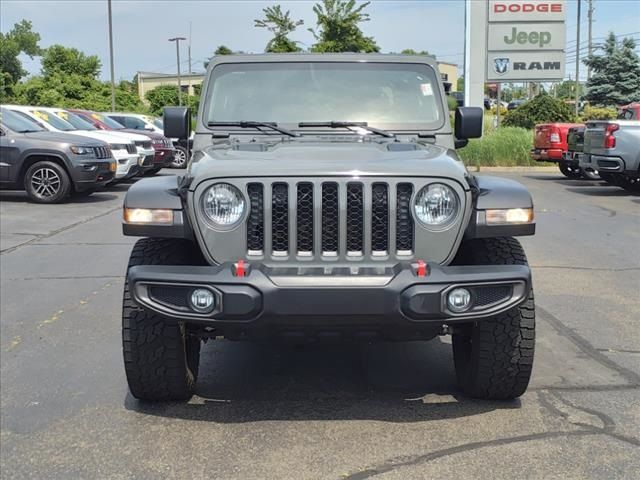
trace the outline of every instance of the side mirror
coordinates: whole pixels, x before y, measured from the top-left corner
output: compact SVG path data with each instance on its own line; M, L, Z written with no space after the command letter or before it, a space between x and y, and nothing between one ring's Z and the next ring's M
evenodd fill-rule
M472 138L478 138L482 137L483 129L483 116L484 112L482 107L457 107L455 115L455 125L454 130L456 139L461 140L466 140Z
M163 116L164 136L168 138L177 138L183 140L188 139L191 133L191 113L189 108L185 107L165 107L163 110Z

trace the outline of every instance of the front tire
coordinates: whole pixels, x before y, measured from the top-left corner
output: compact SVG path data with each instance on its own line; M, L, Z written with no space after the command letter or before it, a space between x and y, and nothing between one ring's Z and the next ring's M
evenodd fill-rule
M65 169L58 164L50 161L41 161L35 163L29 167L25 174L24 181L25 189L30 199L37 203L49 204L60 203L70 194L72 187L71 181Z
M567 178L572 179L577 179L581 178L582 174L581 169L572 165L571 163L565 161L561 161L558 165L560 170Z
M179 323L171 323L160 316L140 308L133 302L127 279L125 281L123 299L122 332L125 371L130 391L135 398L148 401L187 401L192 397L197 379L198 373L201 340L190 333L189 324ZM202 265L203 261L190 241L170 239L155 239L143 238L136 243L131 254L128 268L138 265Z
M172 161L171 166L173 168L185 168L187 163L187 151L184 147L175 145L175 149L174 160Z
M525 392L529 383L533 366L535 335L535 311L533 289L524 303L506 312L482 321L461 325L454 330L453 339L454 362L458 384L465 394L474 398L506 400L519 397ZM524 251L516 239L508 237L471 240L464 243L455 263L462 265L526 265L527 261Z

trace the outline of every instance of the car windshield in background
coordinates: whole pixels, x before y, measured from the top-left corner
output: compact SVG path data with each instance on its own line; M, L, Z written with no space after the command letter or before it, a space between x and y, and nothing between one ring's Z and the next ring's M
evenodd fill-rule
M95 113L91 113L90 116L106 125L110 128L116 130L120 130L125 129L125 126L109 117L101 114Z
M65 111L58 111L54 114L56 115L72 125L76 128L80 130L98 130L94 126L79 116L73 113Z
M23 133L46 131L34 122L9 110L2 108L0 111L0 122L9 129L15 132Z
M153 123L154 126L160 129L164 129L164 127L163 120L159 118L155 118L152 123Z
M245 64L239 63L221 64L216 66L211 77L205 108L206 122L222 122L245 121L273 122L294 127L300 122L323 122L336 119L351 122L366 122L371 126L389 129L436 129L442 126L445 116L441 106L438 78L433 68L423 64L390 63L306 62L270 62Z
M42 110L31 110L31 113L36 117L47 123L57 130L64 131L73 131L78 129L73 125L57 116L52 113Z

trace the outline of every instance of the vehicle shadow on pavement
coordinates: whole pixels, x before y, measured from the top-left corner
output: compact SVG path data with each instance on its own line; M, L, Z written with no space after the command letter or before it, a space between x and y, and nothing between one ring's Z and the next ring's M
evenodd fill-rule
M410 342L366 344L330 343L295 346L284 344L256 344L237 342L211 342L203 348L196 396L188 403L151 404L139 402L129 395L124 402L126 408L150 415L223 423L238 423L280 420L371 420L405 423L471 416L495 410L520 408L520 401L502 402L479 401L463 397L456 387L451 345L436 339L430 342Z
M632 194L619 187L614 186L605 184L604 186L599 185L595 187L587 188L567 188L567 191L584 195L591 196L616 197L625 197L632 196Z
M75 204L91 204L112 201L118 198L117 195L104 191L97 191L88 196L71 196L65 199L62 204L72 203ZM35 203L30 200L25 192L13 191L4 191L0 193L0 201L5 201L19 203Z

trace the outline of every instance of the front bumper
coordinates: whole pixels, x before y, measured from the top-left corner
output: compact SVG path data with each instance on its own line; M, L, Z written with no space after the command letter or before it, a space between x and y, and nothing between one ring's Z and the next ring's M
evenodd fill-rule
M115 174L115 180L121 180L130 178L136 175L140 171L139 162L140 157L137 153L135 154L128 154L124 155L120 154L114 156L118 162L117 170Z
M174 159L175 150L172 148L160 147L155 149L155 151L153 163L155 168L160 167L166 167L170 166Z
M238 275L236 264L228 263L217 266L136 266L129 269L128 280L134 301L140 306L163 316L169 321L186 321L217 328L242 326L244 330L266 328L307 328L358 327L415 329L465 321L480 321L510 309L526 300L531 287L531 274L528 266L518 265L475 266L440 266L436 264L427 266L425 276L420 276L419 264L407 262L385 267L272 267L257 263L244 265L245 276ZM447 308L446 295L455 287L464 287L471 291L474 304L466 313L454 313ZM196 313L189 305L189 297L194 288L206 288L216 296L216 308L209 314Z
M76 165L71 171L71 175L75 191L79 192L89 190L93 190L104 186L114 179L115 170L114 165L115 161L111 159L107 160L98 159L90 161L84 161Z

